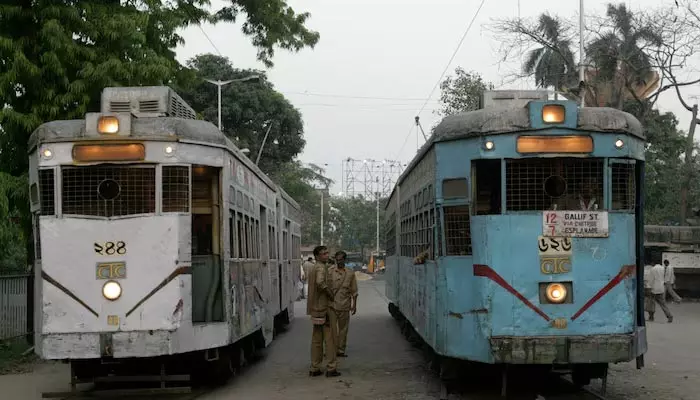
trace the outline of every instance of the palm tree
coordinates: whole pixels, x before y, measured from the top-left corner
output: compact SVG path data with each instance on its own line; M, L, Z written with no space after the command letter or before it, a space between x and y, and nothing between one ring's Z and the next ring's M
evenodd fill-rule
M564 91L577 82L574 56L571 50L571 41L563 35L564 31L558 18L552 17L544 12L539 18L538 31L541 36L540 42L544 46L530 51L523 66L524 72L535 76L536 85L542 88L553 87L557 90Z
M613 24L611 29L589 44L587 53L596 71L592 81L595 92L596 103L621 109L626 100L632 98L641 98L648 93L649 86L657 83L658 75L653 71L649 57L641 48L646 44L659 47L662 43L662 38L649 27L641 26L635 26L634 15L626 8L625 4L616 5L608 4L607 15Z

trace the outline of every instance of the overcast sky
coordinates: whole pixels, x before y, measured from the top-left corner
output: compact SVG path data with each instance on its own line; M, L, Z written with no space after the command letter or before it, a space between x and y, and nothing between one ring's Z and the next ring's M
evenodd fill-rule
M322 35L316 49L305 49L298 53L278 49L273 60L276 65L267 71L270 80L302 113L305 126L306 147L300 157L301 161L327 165L327 175L337 183L331 189L334 194L342 192L343 160L347 158L410 161L423 140L412 127L415 116L427 99L427 103L419 116L426 132L440 119L434 112L438 108L439 88L428 98L482 0L287 0L296 11L312 13L307 25ZM448 71L450 75L457 66L479 72L498 89L534 89L534 82L502 83L509 75L520 67L517 63L500 63L499 44L487 28L497 18L536 16L544 11L572 18L578 17L579 0L486 0ZM230 59L237 68L266 69L256 58L256 50L240 29L240 24L192 26L183 32L186 44L178 49L178 59L182 62L199 53L220 53ZM659 99L658 108L676 113L684 130L691 118L678 102L672 90ZM626 4L633 10L665 4L673 4L673 0L627 0ZM606 0L586 0L584 15L604 14ZM700 95L700 88L692 87L686 90L687 95ZM219 9L225 2L212 0L212 8Z

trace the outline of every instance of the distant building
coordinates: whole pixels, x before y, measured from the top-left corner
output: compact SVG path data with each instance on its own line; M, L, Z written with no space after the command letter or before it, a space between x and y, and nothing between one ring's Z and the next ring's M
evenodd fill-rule
M300 249L302 259L305 260L309 258L314 256L313 253L314 246L302 246Z

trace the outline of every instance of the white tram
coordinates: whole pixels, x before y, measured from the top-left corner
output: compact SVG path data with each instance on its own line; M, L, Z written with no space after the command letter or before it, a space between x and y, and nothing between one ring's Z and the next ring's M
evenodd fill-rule
M105 88L101 98L101 113L88 113L83 120L55 121L42 124L30 137L30 189L36 247L35 352L43 359L71 361L73 383L98 380L111 373L148 374L147 368L160 375L197 373L226 378L256 350L270 344L275 329L291 322L300 266L300 213L298 204L273 182L211 123L195 119L195 112L170 87Z

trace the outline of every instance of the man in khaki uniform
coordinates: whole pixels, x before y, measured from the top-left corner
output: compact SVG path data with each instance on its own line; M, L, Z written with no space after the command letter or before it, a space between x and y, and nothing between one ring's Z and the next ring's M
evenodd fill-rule
M331 306L331 313L335 313L335 320L333 326L337 340L337 355L342 358L347 356L345 352L349 325L350 313L355 314L358 294L357 281L354 271L345 267L345 262L347 255L344 251L338 251L335 255L336 265L329 269L329 276L334 294L334 300Z
M310 377L321 375L320 367L324 357L324 341L326 356L328 360L326 372L327 377L339 376L340 374L337 370L335 339L332 328L332 324L335 320L335 315L331 315L329 307L333 299L333 293L327 279L327 263L329 252L326 246L317 246L313 251L316 261L312 272L308 278L308 288L307 315L311 316L313 327L312 332Z

